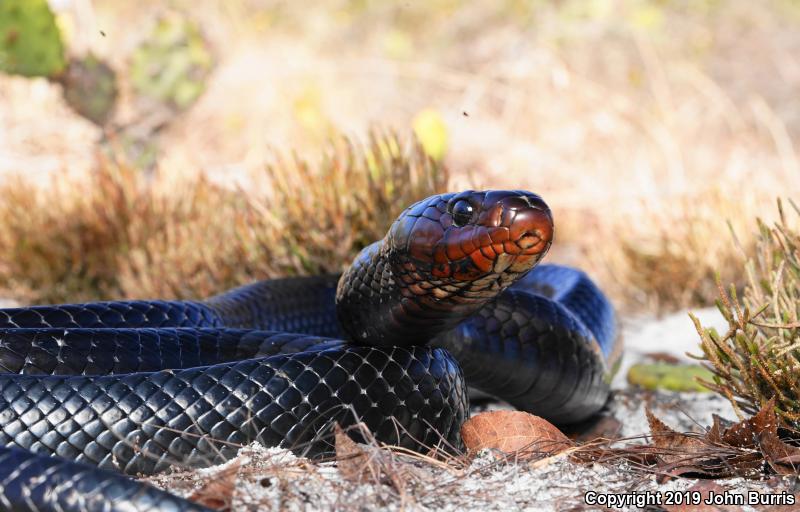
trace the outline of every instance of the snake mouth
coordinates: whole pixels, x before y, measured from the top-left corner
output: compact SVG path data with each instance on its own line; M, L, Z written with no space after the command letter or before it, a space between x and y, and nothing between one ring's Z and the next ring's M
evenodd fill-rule
M517 244L521 251L521 255L532 256L539 255L543 256L548 251L552 241L552 236L549 236L537 229L537 230L524 233L517 241Z
M521 254L527 256L542 255L548 250L554 234L552 215L543 202L541 206L534 204L527 208L518 210L513 223L510 227L510 234ZM523 196L526 202L531 202L529 198Z
M526 251L534 247L542 241L542 237L541 232L536 231L532 232L527 232L522 235L517 242L520 248Z

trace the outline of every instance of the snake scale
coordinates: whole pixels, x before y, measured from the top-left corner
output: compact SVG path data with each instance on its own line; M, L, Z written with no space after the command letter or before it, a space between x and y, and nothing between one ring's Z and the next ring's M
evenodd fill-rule
M163 472L174 464L203 467L234 457L238 447L255 441L313 456L331 453L330 431L335 422L347 427L363 421L379 442L420 450L433 446L460 447L459 428L468 415L468 385L560 424L579 422L597 412L607 400L609 370L619 350L611 304L582 271L562 266L537 264L549 249L553 236L552 213L539 195L518 191L470 191L432 196L407 208L394 222L384 239L365 248L341 276L275 279L244 286L203 301L126 301L0 309L0 506L0 510L60 511L85 510L205 510L199 506L123 476Z

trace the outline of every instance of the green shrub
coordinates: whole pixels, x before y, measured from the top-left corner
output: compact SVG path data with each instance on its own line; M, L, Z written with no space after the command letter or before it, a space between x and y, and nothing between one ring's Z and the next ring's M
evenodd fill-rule
M797 427L800 423L800 298L800 231L791 225L781 204L779 203L780 220L771 227L759 219L755 256L748 261L744 270L747 284L740 300L733 286L728 293L720 283L717 305L729 324L727 332L721 334L712 329L704 329L696 318L692 317L701 337L702 357L714 375L712 381L702 381L706 386L728 398L739 415L755 413L771 399L775 399L777 413L786 426ZM795 204L791 203L795 214L800 213Z

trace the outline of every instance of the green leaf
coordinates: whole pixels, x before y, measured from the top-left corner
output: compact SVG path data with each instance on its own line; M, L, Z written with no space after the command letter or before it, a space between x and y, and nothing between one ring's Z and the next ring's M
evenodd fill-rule
M51 78L55 77L63 71L66 64L62 39L53 14L45 0L0 0L0 71L31 77L40 76Z
M628 370L627 379L630 384L636 385L650 390L663 389L674 391L692 391L705 392L710 391L697 381L698 377L712 382L714 376L710 371L699 365L690 364L686 365L672 365L664 363L657 363L653 364L635 364Z

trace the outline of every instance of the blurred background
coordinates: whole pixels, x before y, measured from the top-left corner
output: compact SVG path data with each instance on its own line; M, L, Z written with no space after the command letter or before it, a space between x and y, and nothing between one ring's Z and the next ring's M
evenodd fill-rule
M792 198L800 188L800 0L565 0L427 1L332 0L310 4L272 0L188 1L0 0L0 295L23 302L130 297L200 297L252 279L340 270L360 247L382 235L392 218L411 202L434 192L472 187L523 188L540 193L555 211L557 238L550 260L581 266L602 283L623 310L663 312L712 303L717 295L715 273L725 282L743 283L742 262L756 236L756 217L775 218L777 197Z

